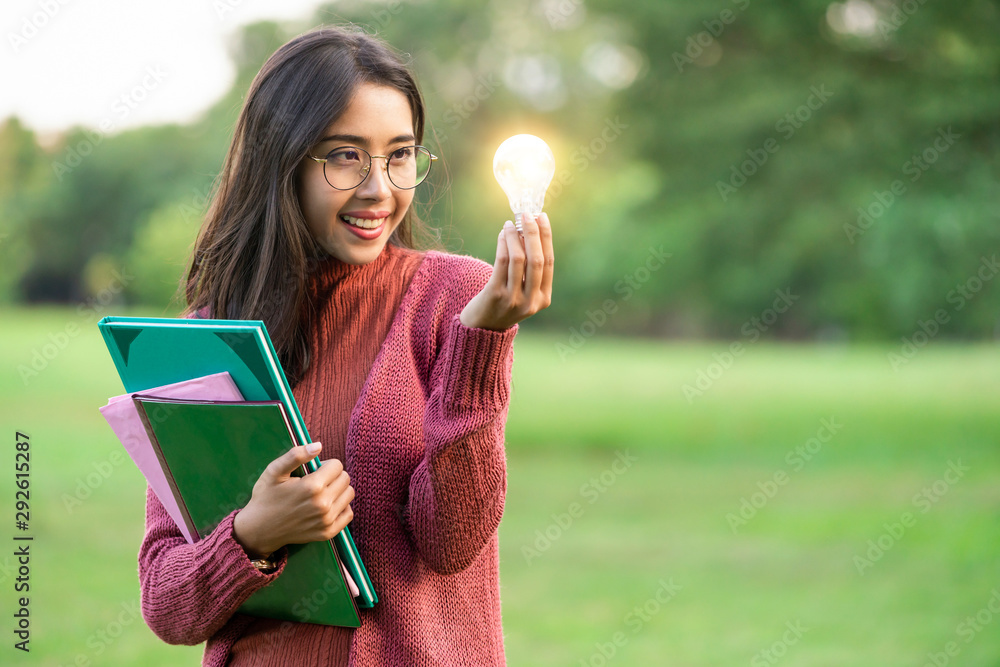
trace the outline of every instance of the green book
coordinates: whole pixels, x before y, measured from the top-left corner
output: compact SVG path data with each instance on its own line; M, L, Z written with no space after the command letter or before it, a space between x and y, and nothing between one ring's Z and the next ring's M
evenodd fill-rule
M127 393L140 392L164 385L228 371L246 401L279 401L283 406L297 444L304 445L312 442L263 322L258 320L187 319L108 316L97 323ZM349 530L345 528L332 540L338 554L360 591L356 606L370 609L377 603L378 598ZM314 472L320 465L318 457L305 466L308 472Z
M295 436L283 405L278 401L208 401L162 398L138 393L133 398L189 530L204 539L234 509L245 506L251 495L254 484L269 463L292 447ZM293 621L352 627L360 627L358 609L341 572L342 565L331 543L327 541L288 546L288 559L283 572L275 581L254 593L239 609L241 613Z

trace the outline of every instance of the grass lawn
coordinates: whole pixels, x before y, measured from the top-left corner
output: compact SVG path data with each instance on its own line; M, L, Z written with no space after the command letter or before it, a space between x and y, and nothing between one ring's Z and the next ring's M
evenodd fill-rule
M515 345L515 377L507 434L509 477L507 505L500 530L503 610L507 652L510 665L931 665L996 666L1000 656L1000 347L931 345L894 371L886 356L899 348L754 344L725 368L717 361L726 344L684 344L595 338L562 360L556 345L566 339L524 327ZM203 648L166 646L147 629L138 613L136 554L143 533L144 483L96 409L123 390L89 311L54 308L0 311L3 423L8 453L3 459L8 546L0 554L0 586L7 631L0 664L65 665L197 665ZM31 653L16 651L10 631L15 595L13 476L15 430L31 435ZM40 371L22 376L34 359Z

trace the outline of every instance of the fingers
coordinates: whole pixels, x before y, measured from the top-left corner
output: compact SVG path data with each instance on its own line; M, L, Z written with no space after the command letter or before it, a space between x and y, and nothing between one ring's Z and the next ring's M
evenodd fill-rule
M337 517L330 521L326 529L322 534L325 539L331 539L346 527L354 518L354 512L349 504Z
M327 508L350 488L353 495L353 489L350 485L351 481L349 474L345 470L341 461L337 459L329 459L322 462L318 470L306 476L302 481L309 487L309 491L316 499L318 505L323 508Z
M307 477L318 491L321 487L324 491L340 494L350 485L350 477L344 468L342 462L337 459L329 459L322 462L320 467L317 471L310 473Z
M344 493L336 497L330 505L329 509L325 518L326 529L324 537L331 538L337 534L352 521L354 514L350 504L353 500L355 496L353 487L348 486Z
M329 459L322 462L319 469L295 481L299 489L296 493L301 498L312 496L316 505L325 509L335 497L342 495L350 486L350 477L339 459ZM304 447L296 446L269 464L261 478L266 477L273 486L289 480L293 471L306 462L312 459L321 449L321 443L312 443Z
M541 245L544 258L544 266L543 277L541 283L541 291L545 296L544 307L548 307L551 301L554 267L554 257L552 233L549 219L546 213L542 213L539 217L538 222Z
M538 216L522 214L522 229L520 233L511 225L505 225L499 239L506 242L502 248L498 246L498 259L495 271L503 268L500 255L503 251L507 270L506 274L508 291L517 296L524 296L519 301L533 312L550 305L553 275L554 257L551 226L547 214L542 213Z
M311 536L310 541L318 539L329 539L341 531L354 517L350 505L355 496L355 490L350 484L350 476L344 469L341 460L330 459L322 462L319 469L294 482L300 490L304 513L299 516L306 520Z
M511 221L506 221L501 233L501 239L504 246L506 265L501 264L497 267L502 270L506 269L503 275L505 279L505 287L511 291L519 288L522 283L523 271L523 259L519 261L518 257L523 258L523 248L519 232Z
M265 470L264 475L268 476L272 482L280 482L289 478L293 472L316 456L322 449L321 443L311 443L305 446L295 446L270 463Z
M316 471L300 477L291 477L294 471L317 455L322 448L320 442L309 445L293 447L270 463L255 485L251 500L238 516L243 515L241 534L246 540L244 547L255 553L270 553L284 544L298 544L332 538L347 526L354 517L350 505L356 494L341 460L332 459L324 460Z
M323 462L319 471L313 473L309 476L324 479L325 485L319 493L313 499L323 511L322 521L323 525L323 535L328 539L333 537L347 526L353 518L353 511L350 504L355 497L355 490L350 484L350 478L339 460L333 459Z
M510 228L507 221L499 233L496 257L494 265L494 269L490 280L495 281L505 288L509 280L509 261L510 257L508 247L508 235ZM516 228L514 232L516 235Z
M537 293L541 286L544 275L545 259L540 234L540 228L535 215L525 214L522 218L522 230L524 241L525 264L524 269L524 292L529 300L534 301Z

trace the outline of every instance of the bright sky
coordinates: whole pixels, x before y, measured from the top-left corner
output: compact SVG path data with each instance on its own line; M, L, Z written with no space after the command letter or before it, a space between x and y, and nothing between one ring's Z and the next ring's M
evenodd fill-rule
M131 126L193 119L224 94L236 76L227 53L227 41L241 25L260 19L300 20L309 18L321 0L173 0L155 3L144 0L3 0L0 15L0 120L15 113L30 127L43 134L80 124L112 133Z

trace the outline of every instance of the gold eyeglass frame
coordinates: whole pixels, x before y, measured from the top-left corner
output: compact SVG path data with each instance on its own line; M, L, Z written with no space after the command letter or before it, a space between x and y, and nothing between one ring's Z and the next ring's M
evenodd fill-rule
M407 190L414 189L424 182L429 174L432 166L439 158L431 153L429 149L421 145L404 146L394 150L401 150L405 148L423 149L430 157L430 162L427 172L420 181L413 186L405 188L395 184L388 172L388 164L391 159L391 156L377 155L373 155L364 149L356 146L348 145L344 145L331 149L328 154L347 148L353 149L363 152L370 157L367 166L363 168L363 174L360 182L356 185L349 188L338 188L332 185L326 175L325 168L328 158L319 158L307 153L307 157L319 163L324 163L324 178L331 187L339 191L346 191L354 189L361 186L370 174L374 159L381 158L385 160L385 169L390 183L399 190Z

